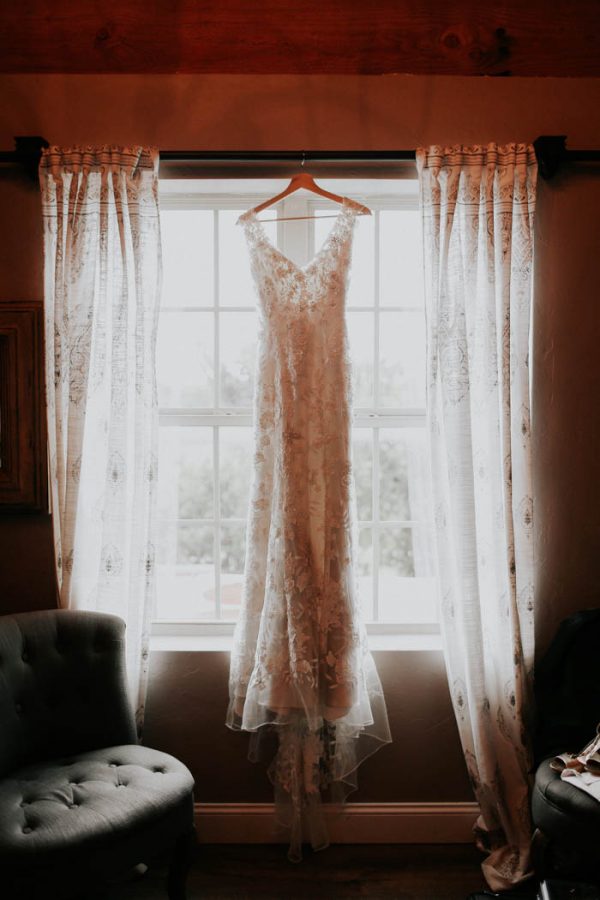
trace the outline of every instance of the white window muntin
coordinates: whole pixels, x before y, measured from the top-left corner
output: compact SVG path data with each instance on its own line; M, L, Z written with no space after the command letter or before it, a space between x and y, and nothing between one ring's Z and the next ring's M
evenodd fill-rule
M160 413L160 427L179 426L207 426L213 428L213 491L214 517L197 521L214 528L215 538L214 570L215 580L215 618L220 620L220 559L221 519L219 507L219 429L231 426L252 426L252 408L227 407L219 404L220 369L219 312L250 313L248 306L227 306L219 302L219 255L217 219L219 210L246 209L259 203L265 197L258 194L216 194L209 197L204 192L181 194L164 194L160 200L164 209L200 209L213 211L214 257L213 304L209 306L170 305L168 311L214 316L213 350L214 354L214 406L206 408L161 408ZM372 497L372 518L360 520L360 526L372 528L373 550L373 630L413 630L422 626L417 623L379 622L379 599L379 533L381 526L413 527L424 523L409 519L379 519L379 432L381 428L423 428L425 424L425 408L381 408L377 395L379 380L377 376L380 308L379 299L379 215L382 210L416 209L416 197L377 196L373 197L363 195L362 199L371 206L375 219L374 304L365 306L349 305L349 310L373 314L375 347L374 360L375 397L373 406L354 408L354 426L372 429L373 450ZM301 223L277 222L277 243L285 254L295 258L302 265L314 252L315 221L308 219ZM305 200L299 197L289 199L279 211L281 217L292 215L312 215L324 208L321 198ZM420 305L385 305L385 313L422 311ZM245 520L228 517L227 522L243 524ZM424 631L436 626L427 621ZM215 622L215 626L228 626L228 622ZM331 205L334 215L338 207ZM268 210L260 218L268 217Z

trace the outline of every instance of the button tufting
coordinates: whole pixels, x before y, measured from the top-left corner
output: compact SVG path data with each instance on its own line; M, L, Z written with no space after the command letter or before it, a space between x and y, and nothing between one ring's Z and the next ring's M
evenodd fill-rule
M32 832L34 830L29 826L25 826L22 830L24 834L28 834Z
M70 807L68 808L73 809L79 807L80 804L76 802L74 802L68 806Z
M29 802L24 800L19 804L21 808L27 807L29 804Z
M164 774L165 771L164 768L155 768L154 771L155 773L160 774Z

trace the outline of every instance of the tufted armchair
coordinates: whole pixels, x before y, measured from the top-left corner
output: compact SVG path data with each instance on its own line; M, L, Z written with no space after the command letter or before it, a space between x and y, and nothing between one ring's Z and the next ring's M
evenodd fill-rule
M535 690L538 722L534 743L536 752L536 769L532 800L532 815L535 828L534 845L537 854L536 865L539 874L557 872L600 882L600 802L562 779L550 766L551 758L564 751L576 752L582 749L594 735L600 718L600 667L598 663L598 649L600 645L600 609L587 609L574 614L562 622L550 647L536 668Z
M0 895L11 900L46 900L53 896L80 899L105 895L108 883L138 865L169 849L172 853L167 889L170 900L185 900L185 881L193 847L193 779L187 768L172 756L137 744L133 718L126 691L124 665L124 623L116 617L97 613L53 610L0 617Z

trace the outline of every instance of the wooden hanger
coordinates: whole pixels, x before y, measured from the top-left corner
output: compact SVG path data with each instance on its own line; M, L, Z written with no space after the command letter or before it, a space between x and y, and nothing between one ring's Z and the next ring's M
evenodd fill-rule
M299 189L304 189L340 204L347 203L354 207L360 215L371 215L371 209L349 198L334 194L320 187L309 173L303 171L292 177L287 187L280 193L242 214L239 221L243 221L248 217L258 214L263 210L275 204ZM328 214L321 216L299 216L279 217L275 219L263 219L262 222L334 217Z

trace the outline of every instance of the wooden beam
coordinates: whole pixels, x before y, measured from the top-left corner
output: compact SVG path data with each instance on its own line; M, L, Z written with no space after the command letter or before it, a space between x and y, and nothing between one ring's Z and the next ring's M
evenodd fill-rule
M598 0L505 0L501 2L422 0L102 0L22 0L3 3L0 15L0 71L6 73L166 73L291 74L381 74L400 73L450 75L600 76L600 5Z

